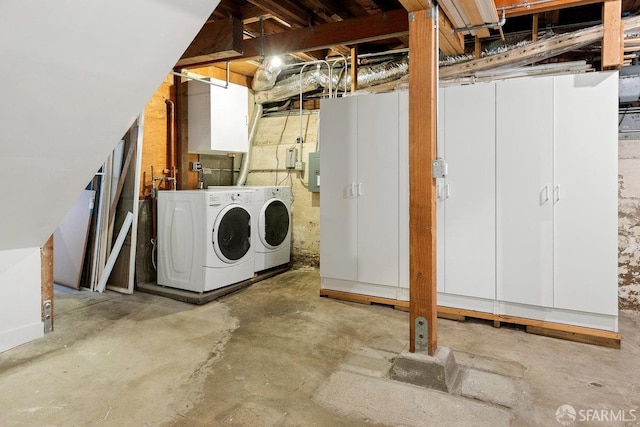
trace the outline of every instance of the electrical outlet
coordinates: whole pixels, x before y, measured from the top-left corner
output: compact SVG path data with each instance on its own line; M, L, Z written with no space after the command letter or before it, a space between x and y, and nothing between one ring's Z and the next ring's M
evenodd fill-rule
M304 171L305 165L305 163L301 161L297 161L296 163L295 161L295 170L300 171Z

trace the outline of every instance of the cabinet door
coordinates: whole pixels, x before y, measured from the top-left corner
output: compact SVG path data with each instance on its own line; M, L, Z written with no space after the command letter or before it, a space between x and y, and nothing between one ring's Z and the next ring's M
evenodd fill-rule
M398 184L399 206L399 218L398 231L399 253L398 257L399 267L399 287L404 289L399 290L398 299L408 300L408 292L410 276L409 253L409 185L409 96L408 91L399 91L398 117L398 172L399 180Z
M398 93L388 93L378 95L358 96L358 157L357 161L358 177L357 181L358 205L357 233L358 241L358 280L362 282L398 287L398 241L399 211L398 182Z
M357 207L356 191L357 179L357 119L358 113L356 96L343 98L322 100L320 115L321 164L324 172L321 176L320 238L321 276L345 280L358 280Z
M497 299L503 301L553 307L553 100L553 78L549 78L520 79L497 83L496 113L497 121Z
M437 250L437 292L445 292L445 208L446 208L444 195L445 179L441 178L436 180L436 204ZM446 102L444 89L439 89L438 93L437 136L436 156L447 160L445 149L445 143L444 112Z
M618 77L616 72L556 77L555 83L555 150L556 172L555 217L555 307L604 314L617 315L617 139Z
M444 123L446 159L449 165L444 194L445 200L445 293L491 299L495 297L495 83L445 88Z

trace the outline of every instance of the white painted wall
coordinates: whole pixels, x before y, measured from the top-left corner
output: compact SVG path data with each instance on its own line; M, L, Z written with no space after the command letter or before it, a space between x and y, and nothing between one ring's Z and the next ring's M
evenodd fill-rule
M104 0L100 1L62 0L52 2L22 0L0 2L0 41L0 92L3 100L0 104L0 193L5 208L0 215L0 250L41 246L51 234L104 160L138 115L217 5L220 0Z
M41 296L40 249L36 247L23 249L0 251L0 352L43 336L43 324L41 320Z
M0 2L0 65L0 130L0 198L3 208L0 212L0 352L41 335L40 312L40 261L38 249L13 250L39 247L45 243L96 171L139 114L218 4L220 0L101 0L97 1L63 0L52 2L23 0Z

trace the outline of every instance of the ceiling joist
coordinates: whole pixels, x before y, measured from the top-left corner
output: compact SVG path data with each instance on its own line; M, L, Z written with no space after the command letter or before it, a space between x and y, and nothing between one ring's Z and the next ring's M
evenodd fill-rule
M175 67L179 68L196 64L211 62L211 56L215 55L221 60L237 60L258 57L304 52L330 48L337 45L349 45L391 38L408 34L408 13L404 10L400 9L383 14L373 15L320 25L310 28L305 28L283 32L262 38L244 40L242 55L231 55L225 58L220 58L217 51L218 47L216 41L209 39L202 42L209 43L209 49L199 49L196 55L186 52ZM197 46L203 46L199 42Z
M249 0L250 3L279 18L288 23L295 28L308 26L312 18L312 13L297 2L289 0L280 0L276 1L272 0Z

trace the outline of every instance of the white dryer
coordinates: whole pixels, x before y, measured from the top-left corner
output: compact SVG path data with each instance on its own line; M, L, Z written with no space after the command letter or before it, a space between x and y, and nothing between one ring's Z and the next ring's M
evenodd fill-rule
M292 222L291 209L293 198L291 188L287 186L239 186L235 187L213 186L208 189L218 191L232 189L249 189L255 192L254 201L255 210L254 221L255 273L261 271L276 267L290 262L291 250L291 226Z
M272 187L256 187L256 206L258 206L257 225L255 244L255 268L256 272L279 266L290 262L291 248L291 228L292 224L291 209L293 198L290 186L274 186Z
M255 192L247 189L230 189L222 191L200 190L170 191L159 191L158 199L158 284L196 292L205 292L249 279L254 275L254 252L252 234Z

